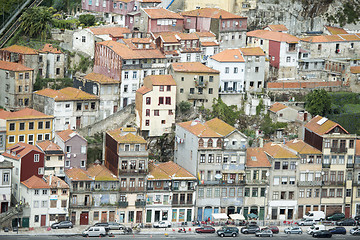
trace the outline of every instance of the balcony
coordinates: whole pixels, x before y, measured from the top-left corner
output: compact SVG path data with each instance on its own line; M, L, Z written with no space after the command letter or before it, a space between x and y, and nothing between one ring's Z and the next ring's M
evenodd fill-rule
M120 201L118 203L119 208L127 208L128 206L128 202Z
M222 170L225 171L227 171L227 173L236 173L240 172L240 173L244 171L244 164L223 164Z
M294 53L298 52L298 49L300 48L296 47L290 47L286 49L286 52L289 53Z
M354 181L352 185L355 186L360 186L360 181Z
M141 64L123 64L122 67L123 70L133 69L137 69L141 68Z
M331 164L329 163L323 163L322 166L322 168L330 168Z
M322 184L325 186L345 186L345 182L343 181L322 181Z
M320 186L322 185L322 181L298 181L298 186Z
M172 201L172 206L189 206L193 205L193 202L191 201Z
M147 170L131 169L119 169L119 174L124 175L145 174L147 173Z
M264 179L260 180L256 180L252 179L253 180L247 180L246 183L249 184L267 184L270 182L268 180Z
M204 94L188 94L188 99L191 100L202 100L200 99L204 100L206 99L206 98Z
M146 206L146 202L144 201L135 201L135 207L142 208Z
M347 163L346 167L349 168L354 168L354 164L352 163Z
M207 87L208 83L208 81L196 79L194 81L196 87Z
M346 153L347 152L347 148L343 147L338 148L336 147L332 147L331 150L332 153Z

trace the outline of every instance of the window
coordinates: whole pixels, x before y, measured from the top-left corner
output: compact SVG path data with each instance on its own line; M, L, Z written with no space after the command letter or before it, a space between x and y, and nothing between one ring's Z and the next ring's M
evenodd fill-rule
M238 73L238 68L236 67L234 67L234 73Z
M167 105L171 105L171 97L166 97L165 100L165 104Z
M276 176L273 178L273 185L279 185L280 183L280 177Z
M286 57L286 62L291 62L291 57L287 56L289 57Z
M227 195L227 188L222 188L221 191L221 195L222 197L226 197Z
M229 73L229 67L225 67L225 73Z
M11 143L15 143L15 136L13 135L9 136L8 137L8 142Z
M25 130L25 123L23 122L22 121L19 125L19 130Z
M130 144L125 144L124 147L124 151L130 151Z
M307 189L306 192L306 196L307 198L311 198L312 196L312 189Z
M220 188L215 188L214 191L214 197L220 197Z
M278 161L276 161L274 165L274 169L280 169L280 162Z
M71 153L71 146L66 146L66 153Z
M354 148L354 140L349 140L349 148Z
M34 162L39 162L39 154L34 154Z
M164 97L159 97L159 100L158 105L164 104Z
M206 155L204 154L200 154L200 163L205 163L206 159Z
M137 77L137 71L133 71L133 79L136 79Z
M252 197L258 197L258 188L253 188L252 191Z
M150 122L150 120L145 120L145 126L149 126Z
M86 36L82 36L82 42L85 43L86 41ZM89 3L90 5L90 2Z
M214 154L209 154L208 157L208 163L214 163Z
M151 103L151 98L150 97L146 97L146 105L150 105Z
M173 110L168 110L168 115L173 115Z
M9 130L11 131L15 131L15 123L10 123L9 126Z
M273 200L278 200L279 198L279 192L278 191L274 191L273 194Z
M57 206L57 200L50 200L50 208L56 208Z
M128 79L129 78L128 75L129 77L129 72L125 71L127 72L124 72L124 79Z
M286 161L284 161L282 165L282 169L285 170L289 169L288 168L288 162Z
M212 196L212 188L207 188L206 192L206 196L207 198L211 198Z
M209 88L208 92L209 94L213 94L213 88Z
M282 177L281 180L281 184L283 185L287 185L287 182L288 178L286 177Z

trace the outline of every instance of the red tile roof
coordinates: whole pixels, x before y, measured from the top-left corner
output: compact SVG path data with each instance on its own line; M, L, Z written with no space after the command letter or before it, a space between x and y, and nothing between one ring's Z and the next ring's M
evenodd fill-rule
M108 169L103 165L96 164L92 164L87 170L89 176L93 177L95 181L116 181L118 180L116 176Z
M59 90L55 90L47 88L45 89L34 92L36 94L52 98L57 102L58 101L66 101L87 100L97 100L100 98L96 96L88 93L76 88L71 87L67 87Z
M214 33L207 31L203 32L195 32L195 34L199 37L216 37L216 35Z
M124 37L123 33L124 34L126 34L131 33L130 29L122 27L95 27L93 28L89 28L90 31L95 35L111 35L114 37Z
M348 32L342 28L329 26L325 26L325 27L330 33L330 34L334 35L339 34L348 34Z
M18 63L3 61L0 60L0 69L4 69L5 70L18 72L27 71L31 71L34 69L30 68L29 68L19 63Z
M221 52L214 55L211 58L219 62L245 62L245 61L241 54L240 49L226 49Z
M257 30L253 31L247 32L247 36L250 37L255 37L263 39L271 40L279 42L296 43L300 42L299 41L299 38L296 37L287 33L278 32L265 30Z
M44 52L57 54L61 54L62 52L62 51L52 46L52 44L45 44L45 47L44 45L43 49L40 50L40 52Z
M11 52L23 54L28 55L36 55L39 53L36 50L28 47L16 45L14 45L4 48L0 49L0 51L2 50Z
M302 140L296 139L293 140L288 142L287 141L285 145L290 148L294 150L300 154L321 154L323 153L319 150L306 143Z
M168 10L163 8L146 8L142 10L152 19L183 19L183 17L179 14Z
M6 151L2 154L5 158L6 157L13 159L18 160L25 156L32 151L35 151L39 153L43 153L42 152L38 147L25 143L19 142L14 145L6 149Z
M33 189L48 189L50 188L49 184L46 183L43 179L38 177L34 175L27 180L20 182L28 188Z
M151 91L152 90L144 86L140 87L136 92L138 92L143 95Z
M66 176L72 180L70 181L93 181L93 178L89 176L88 172L85 170L78 168L71 168L65 171Z
M40 141L36 142L36 144L38 147L44 151L62 151L62 149L55 143L49 140L43 140L45 141Z
M268 142L270 143L265 144L263 148L264 152L276 159L287 158L298 158L298 156L296 154L289 150L281 144L279 143Z
M36 119L53 118L53 116L45 114L36 110L28 108L25 108L15 112L6 111L2 109L0 109L0 119L12 120L15 119Z
M199 9L192 10L190 11L182 12L181 15L186 16L198 17L207 18L214 18L219 19L220 17L223 19L246 19L246 17L244 17L237 15L231 13L222 9L214 8L201 8Z
M46 176L45 179L46 182L49 187L53 189L55 188L60 189L69 189L69 185L63 180L56 176ZM51 178L51 183L50 181Z
M287 106L281 103L275 102L277 103L275 103L270 107L269 111L270 111L275 113L283 109L287 108Z
M248 47L246 48L240 48L240 50L243 54L245 56L265 56L265 54L263 50L259 47Z
M149 80L151 81L153 86L168 85L176 86L176 82L175 81L171 75L149 75L144 78L144 82Z
M360 66L354 66L350 68L351 73L355 74L359 74L360 72Z
M174 70L174 71L181 72L186 72L203 73L218 73L220 72L207 66L199 62L184 62L182 63L172 63L171 66Z
M102 74L92 72L84 76L84 80L85 79L101 83L102 84L111 84L120 83L120 81L114 79L106 76Z
M182 179L191 179L196 180L196 177L194 176L185 169L172 161L167 162L155 164L156 163L150 163L149 166L149 174L148 179L153 180L168 180L173 179L171 180Z
M342 129L347 133L348 133L342 126L337 123L330 120L324 117L317 115L308 122L305 126L307 129L321 136L322 135L326 134L336 127L340 127Z
M135 134L131 133L124 133L122 132L127 132L123 130L125 129L120 128L112 130L106 132L115 140L119 143L147 143L146 140L135 132Z
M323 35L306 37L301 39L301 41L315 43L337 42L352 41L360 41L360 37L356 34L339 34L337 35Z
M76 135L80 137L85 140L87 140L78 133L77 132L70 129L67 129L62 131L57 131L56 134L65 142L67 141Z
M271 31L276 31L280 32L284 31L288 31L287 27L285 25L279 24L277 25L269 25L266 27L270 28Z
M208 42L202 41L201 44L201 46L206 47L215 46L219 46L219 43L215 42L217 41L212 41Z
M271 165L269 161L267 156L264 151L263 148L247 148L246 157L246 167L271 167Z
M208 121L204 123L199 122L201 121L196 120L179 123L177 124L193 134L199 137L222 137L227 135L235 130L236 129L223 121L217 118L213 119Z
M112 49L113 51L124 59L148 59L159 58L164 59L165 55L158 49L132 49L126 45L125 44L114 41L108 40L110 41L106 41L98 43L104 46L106 46Z
M172 32L160 32L158 33L153 33L155 39L159 37L166 43L177 43L181 41L179 40L196 40L200 38L194 33L190 33Z

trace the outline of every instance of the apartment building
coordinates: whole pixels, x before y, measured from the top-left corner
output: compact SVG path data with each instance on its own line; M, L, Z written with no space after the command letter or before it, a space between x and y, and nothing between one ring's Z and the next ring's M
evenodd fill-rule
M62 178L64 178L65 155L63 151L60 147L60 146L55 143L49 140L46 140L42 141L36 142L36 146L45 154L44 169L44 175L47 176L53 175Z
M9 161L5 160L5 159L1 154L0 156L0 175L2 180L0 184L0 192L1 192L3 196L0 200L0 213L2 213L7 212L10 207L12 192L12 181L11 183L12 178L12 174L13 164Z

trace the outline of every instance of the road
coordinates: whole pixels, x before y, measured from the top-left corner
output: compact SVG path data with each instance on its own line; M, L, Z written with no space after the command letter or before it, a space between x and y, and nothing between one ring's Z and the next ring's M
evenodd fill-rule
M172 234L167 237L163 235L158 234L154 235L125 235L127 236L122 235L113 237L105 237L101 239L120 239L124 240L143 239L148 239L152 238L155 240L178 239L206 239L210 240L215 239L221 239L215 234ZM0 240L66 240L87 239L80 236L39 236L29 235L27 236L23 235L19 236L13 235L0 235ZM275 235L271 240L281 239L282 240L287 240L285 239L291 240L316 239L307 234L299 235L288 235L281 233ZM348 234L346 235L333 235L332 240L343 240L347 239L352 240L359 239L359 236L353 236ZM246 235L240 234L236 239L260 239L252 235ZM90 239L100 239L97 237L93 237ZM233 239L235 238L230 237L225 239ZM268 239L267 237L263 239Z

